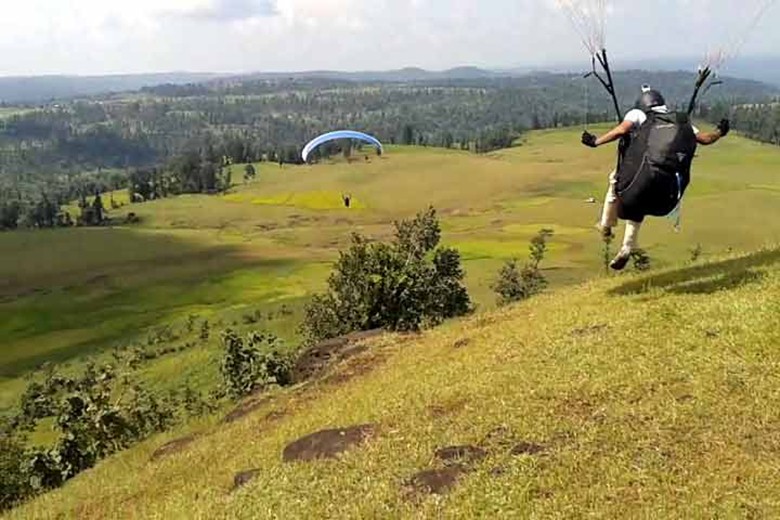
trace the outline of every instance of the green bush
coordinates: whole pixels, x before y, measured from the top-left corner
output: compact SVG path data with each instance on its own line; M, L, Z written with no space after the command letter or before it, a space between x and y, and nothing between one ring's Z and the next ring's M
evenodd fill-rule
M202 341L206 341L209 339L210 335L210 325L208 320L203 320L203 321L200 328L199 337Z
M499 271L497 279L493 285L493 290L497 293L498 305L505 305L526 299L541 292L547 287L548 283L539 267L547 252L547 242L553 234L553 230L543 229L534 236L529 247L529 262L519 269L515 258L506 262Z
M441 233L435 210L431 208L412 219L395 223L395 238L389 243L372 241L358 234L353 234L351 246L340 254L340 258L328 280L328 289L325 293L314 296L305 309L304 332L309 341L318 341L352 332L380 328L408 331L440 323L445 319L468 313L471 308L469 296L462 282L464 274L461 266L459 253L455 249L437 248Z
M278 339L271 334L251 333L244 338L239 337L235 331L229 329L223 332L222 339L224 350L220 369L223 379L224 389L227 395L234 399L238 399L258 389L274 384L281 386L289 385L292 381L292 358L280 352Z
M25 449L23 442L4 429L0 434L0 512L9 509L33 493L29 467L29 457Z
M635 271L641 272L648 271L651 267L651 260L647 252L643 249L637 249L631 252L631 257L633 261L633 267Z
M0 510L7 508L37 493L59 486L82 471L93 466L96 462L153 434L168 429L181 418L182 413L191 414L213 407L189 389L181 401L174 395L160 396L131 381L128 371L118 372L113 366L88 364L82 374L72 377L60 374L49 368L44 372L41 381L31 381L22 396L17 416L3 423L0 434ZM57 442L49 448L25 449L24 433L33 430L41 419L52 418L58 434ZM133 348L127 352L116 351L114 358L130 370L138 364L137 352Z

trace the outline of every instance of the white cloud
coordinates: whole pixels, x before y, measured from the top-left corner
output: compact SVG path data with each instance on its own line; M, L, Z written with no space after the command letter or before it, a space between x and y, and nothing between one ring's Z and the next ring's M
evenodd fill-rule
M440 68L464 64L507 66L583 60L580 42L552 0L272 0L5 0L0 25L0 70L3 74L131 72L161 70L210 70L214 71L389 68L411 65ZM613 2L608 28L608 47L618 59L660 56L702 55L711 45L726 41L754 7L765 0L655 0L651 2ZM772 28L780 22L780 5L767 14L743 52L778 52L780 35Z

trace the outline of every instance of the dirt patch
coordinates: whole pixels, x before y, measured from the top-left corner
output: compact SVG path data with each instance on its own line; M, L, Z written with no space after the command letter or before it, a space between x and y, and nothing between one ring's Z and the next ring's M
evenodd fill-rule
M345 428L325 430L313 433L297 440L285 447L283 451L283 460L287 462L334 458L339 454L355 446L362 444L376 433L376 425L367 424Z
M435 453L435 458L446 465L465 464L470 464L478 462L482 460L487 456L487 452L483 449L479 447L471 445L461 445L459 446L451 446L437 449Z
M262 432L267 430L277 422L288 415L290 413L285 409L283 408L278 410L274 410L265 415L263 421L260 425L258 432Z
M599 333L607 330L610 327L606 324L598 324L590 325L573 329L570 334L573 336L585 336Z
M151 460L156 460L169 455L183 451L188 445L195 441L196 437L192 434L187 436L173 440L161 446L155 450L151 456Z
M324 341L306 349L298 358L293 369L293 381L300 382L322 376L329 366L336 362L353 357L365 351L368 347L357 345L364 341L384 334L383 330L379 329L370 331L358 332Z
M581 422L588 422L592 421L598 423L603 422L606 416L603 407L601 398L595 395L581 394L573 394L566 397L555 405L556 412L560 415Z
M420 471L407 480L404 484L406 491L413 496L423 494L433 494L442 495L447 493L455 486L462 475L475 469L476 464L485 459L488 453L485 449L471 445L456 445L437 449L434 454L434 461L444 467Z
M440 419L458 412L466 406L467 402L465 399L457 399L455 400L447 401L440 403L433 404L427 407L427 411L430 416L435 419Z
M240 404L229 413L222 419L222 423L232 423L254 412L269 402L269 398L251 398Z
M386 361L386 357L378 355L362 355L351 359L344 364L339 366L336 372L326 377L323 381L327 384L343 384L355 378L369 374ZM361 346L354 348L359 349L367 350L367 347Z
M234 477L232 491L236 490L250 482L259 475L260 471L259 469L251 469L253 470L248 470L237 473Z
M461 338L459 339L453 343L453 348L458 349L463 348L468 346L471 342L470 338Z
M501 425L492 429L487 433L479 444L490 449L498 449L504 451L516 442L516 436L512 429L505 425Z
M283 410L275 410L268 413L265 417L266 421L273 422L280 420L288 415L286 410L282 409Z
M432 494L443 495L450 491L457 483L459 479L466 471L464 467L455 465L440 469L434 469L422 471L412 476L405 484L408 491L418 494Z
M521 442L512 447L510 454L515 456L524 455L536 455L542 453L546 450L546 447L540 444L535 443L531 442Z

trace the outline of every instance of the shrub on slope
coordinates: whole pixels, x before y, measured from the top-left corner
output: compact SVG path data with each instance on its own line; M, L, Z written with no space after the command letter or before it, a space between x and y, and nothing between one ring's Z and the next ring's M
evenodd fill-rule
M464 276L459 253L454 249L438 247L441 232L435 210L430 208L410 220L396 222L394 239L390 243L374 242L358 234L353 234L351 247L342 253L329 279L327 292L315 296L306 308L304 331L309 340L318 341L353 332L383 328L402 331L417 330L424 326L437 324L448 318L467 314L471 307L470 299L462 281Z

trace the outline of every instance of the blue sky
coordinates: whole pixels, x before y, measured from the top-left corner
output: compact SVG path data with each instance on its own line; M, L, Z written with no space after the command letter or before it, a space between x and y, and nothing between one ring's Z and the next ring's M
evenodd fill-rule
M436 70L461 65L492 67L540 66L575 63L588 58L576 35L554 0L296 0L4 0L0 15L0 75L133 73L176 70L226 72L309 70L313 69L370 70L417 66ZM707 50L737 35L763 0L615 0L610 4L606 44L616 60L704 55ZM742 55L780 54L780 1L766 15L742 49Z

